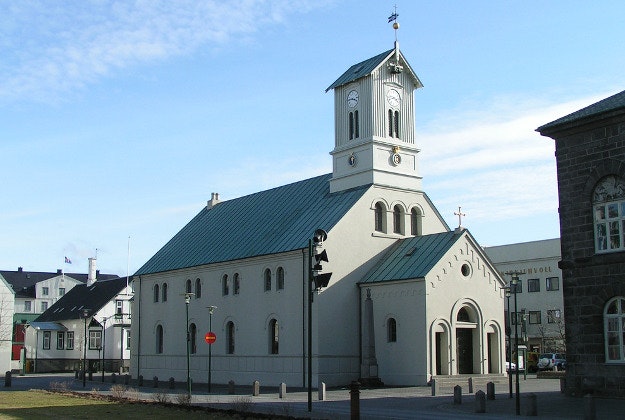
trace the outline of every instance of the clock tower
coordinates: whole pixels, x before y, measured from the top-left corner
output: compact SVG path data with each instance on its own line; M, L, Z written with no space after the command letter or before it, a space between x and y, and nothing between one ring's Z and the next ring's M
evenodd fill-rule
M421 178L418 173L417 155L419 151L415 145L414 118L414 91L423 86L401 52L396 40L394 48L352 66L325 90L334 89L335 146L331 154L333 158L333 174L330 184L330 191L335 192L370 184L416 191L421 191Z

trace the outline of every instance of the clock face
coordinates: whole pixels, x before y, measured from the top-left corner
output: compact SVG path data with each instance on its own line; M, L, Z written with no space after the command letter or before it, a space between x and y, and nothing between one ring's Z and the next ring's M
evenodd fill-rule
M355 90L351 90L348 94L347 99L347 103L350 108L352 108L356 106L358 102L359 98L359 93Z
M390 89L387 93L386 97L389 104L391 106L396 108L399 107L401 99L398 91L394 89Z

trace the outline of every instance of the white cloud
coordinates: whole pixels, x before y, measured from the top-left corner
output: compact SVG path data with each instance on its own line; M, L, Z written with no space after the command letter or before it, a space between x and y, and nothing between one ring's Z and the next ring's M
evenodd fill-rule
M447 220L459 206L469 214L472 221L503 220L557 212L558 200L554 141L535 132L537 127L573 112L608 96L603 93L557 104L549 103L532 98L492 101L490 106L467 106L465 112L450 111L451 118L444 124L446 116L440 116L426 125L418 134L418 145L423 149L421 160L425 191L433 198L441 213ZM452 126L452 130L440 129Z
M0 53L5 61L4 65L0 64L0 97L11 99L25 97L49 100L56 94L89 84L117 69L142 63L190 53L207 44L220 45L235 36L250 36L263 27L284 21L286 15L305 12L328 2L247 0L243 1L153 1L118 2L86 1L57 3L56 7L45 1L6 3L0 7L0 21L4 34L0 36Z

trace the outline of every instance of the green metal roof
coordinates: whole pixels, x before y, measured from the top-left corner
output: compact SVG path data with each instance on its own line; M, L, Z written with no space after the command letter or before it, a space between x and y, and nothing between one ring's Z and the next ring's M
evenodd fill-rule
M463 234L463 232L450 231L398 240L391 248L387 254L364 278L360 283L375 283L380 282L424 278L434 266Z
M536 131L541 133L557 127L564 124L575 122L579 120L596 116L608 112L625 109L625 91L623 91L614 95L588 106L565 116L537 128Z
M246 258L290 251L307 247L309 239L317 227L329 231L367 190L369 186L362 187L330 194L329 184L332 174L324 175L219 203L209 209L205 207L181 230L134 274L142 275Z
M379 65L392 53L394 52L394 48L373 57L353 65L325 90L327 91L336 87L344 85L365 76L369 74Z

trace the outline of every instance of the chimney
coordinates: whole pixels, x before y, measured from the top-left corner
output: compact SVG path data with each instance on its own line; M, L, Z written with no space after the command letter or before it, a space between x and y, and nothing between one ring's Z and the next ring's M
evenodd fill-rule
M211 193L211 200L207 202L207 209L209 209L209 210L219 203L220 202L219 197L219 193Z
M89 259L88 257L88 264L89 266L88 271L87 286L91 286L92 285L96 282L97 278L96 263L96 258L94 258L90 257Z
M62 274L62 269L57 269L57 274Z
M21 273L23 271L23 267L18 267L18 273Z

